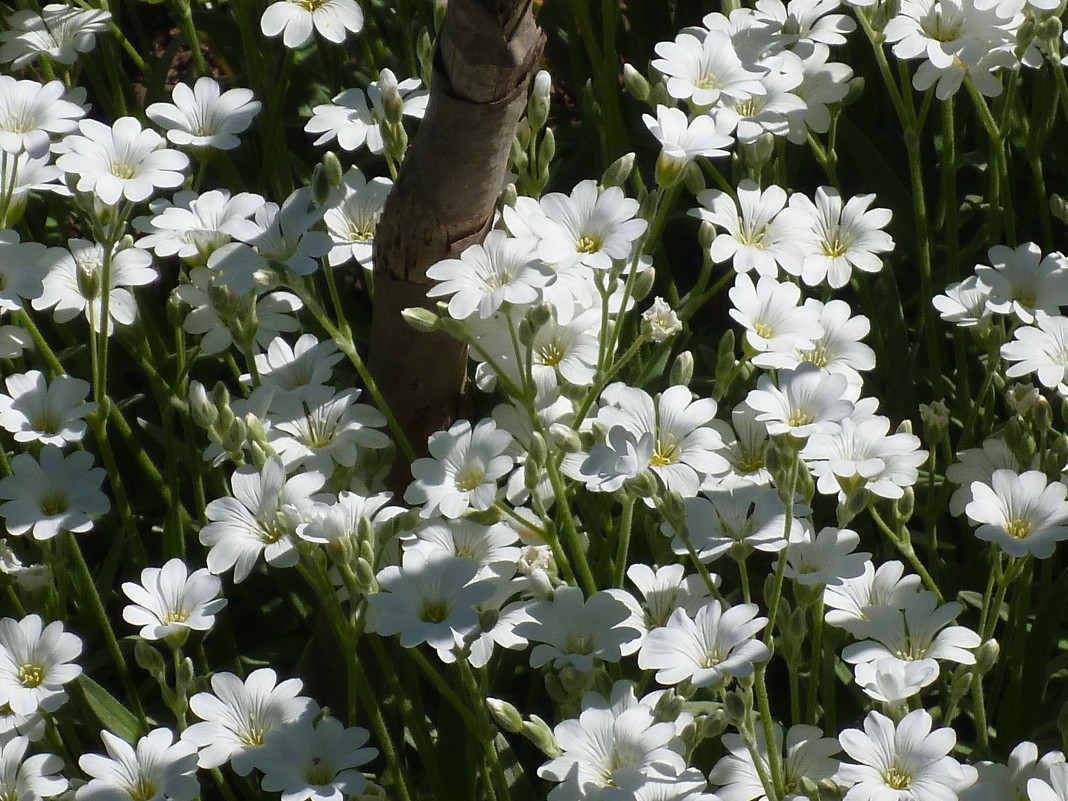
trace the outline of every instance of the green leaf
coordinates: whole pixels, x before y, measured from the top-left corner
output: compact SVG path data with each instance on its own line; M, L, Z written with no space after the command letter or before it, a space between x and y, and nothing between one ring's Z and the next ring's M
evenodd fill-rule
M87 705L98 719L102 727L121 737L128 742L135 743L144 732L136 716L102 686L83 673L76 681L76 685L81 691Z

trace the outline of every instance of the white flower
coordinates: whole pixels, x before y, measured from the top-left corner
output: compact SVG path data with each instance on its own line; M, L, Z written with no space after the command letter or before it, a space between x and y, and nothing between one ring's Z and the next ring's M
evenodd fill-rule
M763 60L762 64L772 69L760 79L766 91L741 100L728 98L723 106L714 111L728 129L734 130L739 144L753 144L763 135L787 136L790 131L790 118L805 112L805 101L794 91L802 82L804 73L803 62L796 54L784 50L772 58Z
M638 653L638 666L643 669L657 669L656 681L666 685L688 680L696 687L717 686L729 677L744 677L752 674L755 663L767 660L771 654L770 649L753 637L767 624L767 617L757 617L758 607L754 604L740 604L724 610L719 600L712 600L697 610L695 617L691 619L684 609L675 609L665 627L655 628L647 634Z
M1014 340L1001 345L1001 355L1006 361L1013 362L1005 371L1007 377L1017 377L1034 373L1043 386L1056 389L1063 395L1068 395L1068 318L1058 315L1037 317L1033 325L1016 328L1013 333Z
M206 631L214 625L214 617L227 603L226 599L216 597L221 589L221 580L204 569L199 569L190 574L185 563L180 558L172 558L161 568L147 567L142 570L140 583L124 582L121 589L133 603L123 608L123 618L127 623L141 627L139 635L142 639L156 640L174 637L184 638L189 630Z
M700 114L691 119L680 109L657 104L655 118L643 113L643 122L660 143L661 151L657 164L657 179L663 185L670 185L681 177L685 166L696 157L721 158L728 155L728 150L735 142L724 122L705 114Z
M853 578L862 574L866 562L872 557L868 552L853 552L860 539L856 532L845 528L825 527L814 535L812 529L806 525L797 527L791 530L789 543L787 547L787 565L784 575L802 585L828 585L841 583L843 579Z
M657 721L652 704L636 701L632 683L618 681L613 688L611 703L597 693L589 693L582 698L583 710L578 719L565 720L556 726L553 733L563 753L538 768L538 777L559 783L548 795L549 801L573 801L579 799L608 799L611 786L627 786L633 793L623 797L638 798L637 792L647 783L670 782L686 770L683 745L673 721Z
M711 562L729 553L744 558L753 549L774 553L786 548L787 542L785 537L787 520L784 506L773 488L754 485L740 485L730 489L714 490L702 489L703 497L685 498L685 520L688 542L684 542L667 521L661 527L666 535L673 535L672 548L678 554L689 554L688 543L701 562ZM800 526L795 520L792 526Z
M648 340L655 343L661 343L682 330L682 324L675 311L659 296L654 299L653 304L641 315L641 331Z
M710 246L710 256L716 264L731 259L735 270L741 274L754 269L761 275L775 277L778 265L795 275L802 271L803 255L788 216L779 217L787 202L786 191L774 184L762 191L754 181L745 178L737 186L737 205L732 197L721 190L705 189L698 193L697 198L701 206L688 212L693 216L712 223L726 231L717 235Z
M1019 473L1029 470L1037 469L1039 465L1037 455L1027 464L1022 464L1002 437L992 437L983 441L980 448L967 449L957 454L958 461L946 467L946 480L959 485L950 498L949 510L952 515L957 516L964 514L966 508L973 498L971 487L974 482L978 481L987 485L991 485L994 472L999 469L1007 469Z
M78 8L59 3L45 5L39 14L31 10L19 10L11 14L6 21L8 29L0 34L0 62L11 62L12 69L20 69L42 54L64 65L72 65L80 53L90 52L95 45L95 34L105 30L112 14L105 10Z
M895 499L902 497L904 488L914 485L918 479L918 467L927 460L927 451L920 449L920 438L902 431L888 436L890 421L885 417L873 415L857 420L848 417L842 420L838 432L812 434L800 454L817 478L817 489L824 494L837 494L841 502L861 488L881 497Z
M76 189L82 192L92 192L105 205L115 205L123 198L131 202L145 201L159 189L176 188L182 184L189 159L184 153L163 147L163 137L151 130L143 129L134 117L121 117L111 127L92 119L82 119L79 124L80 135L72 133L63 139L63 151L55 163L67 173L77 177Z
M540 200L542 216L535 216L529 222L538 240L537 255L551 265L580 263L592 269L607 271L615 261L630 259L633 244L646 230L648 222L636 216L639 210L638 201L625 197L620 187L612 187L601 191L594 180L585 180L576 185L569 196L561 193L550 193Z
M843 579L840 584L827 586L823 595L825 605L830 608L825 615L827 624L845 629L857 639L867 638L878 624L873 618L887 610L903 610L911 597L920 590L920 577L912 574L903 577L904 567L902 563L896 560L883 563L876 569L870 561L865 564L863 573L858 576Z
M69 239L67 248L49 248L41 262L48 270L43 279L43 293L33 301L33 308L40 310L54 308L53 317L58 323L66 322L83 312L95 332L105 329L110 336L116 323L129 326L136 318L137 310L136 300L126 287L146 285L158 277L149 253L138 248L123 248L112 253L109 274L108 321L103 321L104 272L105 252L102 245L84 239Z
M253 99L251 89L235 88L222 93L219 84L212 78L202 75L191 88L185 83L175 84L171 95L172 103L153 103L146 108L145 115L166 130L166 138L176 145L198 148L214 147L223 151L238 147L240 141L236 135L247 129L253 118L260 111L261 103Z
M809 351L814 349L823 332L819 319L813 307L798 305L801 295L800 287L788 281L780 282L768 275L761 275L755 285L747 272L738 274L728 294L733 307L729 311L730 316L746 329L746 343L759 353L769 352Z
M212 693L203 692L195 695L189 701L190 709L202 722L192 724L182 732L182 739L199 748L198 763L201 768L216 768L229 761L237 775L248 776L254 765L254 755L271 732L304 716L312 714L317 708L311 699L299 696L303 683L298 679L289 679L278 683L275 671L269 668L260 668L250 673L244 681L231 673L215 673L211 678Z
M342 185L331 192L323 218L334 244L327 257L329 264L333 267L354 259L363 267L370 269L374 236L379 219L393 184L390 179L379 177L367 180L358 168L352 166L345 175Z
M370 621L374 631L384 636L399 634L401 646L411 648L426 642L440 654L449 652L479 630L479 616L475 607L493 594L494 586L490 581L475 579L480 566L474 559L456 556L439 549L408 549L403 552L401 566L387 566L377 574L380 591L367 597L374 613ZM446 656L443 661L454 661Z
M390 69L382 69L379 80L369 84L366 94L360 89L348 89L335 96L331 103L314 107L313 114L304 129L308 134L318 135L313 144L323 145L336 137L339 146L346 151L356 150L365 144L372 153L381 154L384 150L384 141L378 124L386 117L382 97L382 85L394 85L402 98L403 115L423 118L430 94L421 88L421 81L417 78L409 78L398 82Z
M948 801L956 798L959 791L974 783L977 775L975 768L961 764L948 755L956 743L956 732L948 727L931 731L932 717L925 709L916 709L904 716L898 724L878 712L869 712L863 723L864 730L846 729L838 736L843 750L859 764L843 763L838 772L838 781L850 787L843 801L876 801L893 798L903 801Z
M882 229L891 221L891 211L881 208L869 209L875 198L875 194L861 195L850 198L844 205L838 190L824 186L817 189L814 203L802 193L794 193L789 199L789 207L796 230L796 241L805 256L802 268L798 274L808 286L816 286L825 281L832 288L839 288L848 283L853 268L870 273L878 272L882 267L882 260L875 254L893 250L893 239Z
M1029 801L1068 801L1068 764L1060 763L1051 766L1049 772L1049 782L1037 777L1029 778L1026 785Z
M1029 470L1021 474L1008 469L999 469L994 471L989 484L979 481L971 482L972 499L965 509L970 521L979 525L975 533L979 539L996 543L1010 556L1020 557L1030 555L1040 558L1047 558L1053 554L1056 543L1068 538L1068 486L1057 481L1048 482L1045 474L1038 470Z
M156 728L140 739L135 748L109 731L101 731L101 738L110 757L97 754L83 754L79 760L80 769L94 778L75 792L76 801L192 801L201 791L196 777L197 759L195 746L182 740L174 742L173 733L167 728Z
M588 490L596 492L612 492L622 487L627 480L637 478L649 467L655 444L653 432L634 433L621 425L613 425L609 431L605 444L593 444L588 456L578 468L578 478L584 481Z
M595 592L588 600L578 587L562 586L556 590L551 600L538 601L526 610L533 620L519 624L514 631L519 636L538 643L530 653L530 665L536 668L549 664L558 669L570 665L581 671L590 671L597 660L618 662L622 657L621 646L640 636L640 632L628 625L630 615L628 607L614 595L604 591Z
M669 387L655 399L642 390L618 382L606 388L600 397L603 404L596 417L607 427L621 426L640 441L647 432L653 435L653 451L649 458L649 469L662 480L666 489L677 491L685 497L695 496L705 475L724 473L728 463L718 452L722 445L721 435L713 424L717 408L715 401L709 398L694 399L688 387L677 385Z
M368 497L344 490L339 493L336 503L317 507L308 523L298 528L298 536L306 541L324 544L341 543L348 539L355 542L361 526L365 520L377 534L386 522L402 513L404 508L386 505L392 496L387 491Z
M255 763L264 774L260 784L266 791L281 791L281 801L334 801L359 796L367 786L367 780L358 768L376 756L378 749L363 747L370 735L364 728L346 727L336 718L327 715L316 723L304 718L268 734L264 746L256 752Z
M75 635L65 631L61 622L54 621L45 626L40 616L31 614L17 621L11 618L0 619L0 707L7 706L16 715L29 715L38 711L49 713L56 711L68 698L63 686L78 677L83 669L72 661L82 652L82 641Z
M513 464L513 458L504 452L513 439L508 432L499 428L491 418L479 422L472 430L470 421L460 420L453 424L448 431L434 432L427 441L430 456L417 459L412 465L414 480L405 491L404 499L410 503L423 505L420 515L427 519L437 513L450 518L460 517L470 506L481 511L493 506L497 491L497 480L509 472Z
M853 403L845 397L848 381L843 375L823 372L813 364L805 363L795 370L781 370L778 375L779 387L775 386L768 375L760 375L757 389L750 391L745 402L757 412L757 420L765 423L770 435L790 434L798 438L804 438L820 431L832 432L840 428L840 421L853 411Z
M990 293L986 301L987 309L998 314L1013 314L1025 324L1033 323L1039 312L1052 316L1059 315L1061 306L1068 304L1068 259L1058 252L1050 253L1043 257L1038 246L1031 241L1013 248L995 244L987 253L992 266L980 265L976 266L976 277L981 284L989 288Z
M458 259L448 259L437 262L426 271L426 275L437 282L426 291L428 297L449 297L449 314L456 319L466 319L477 312L479 318L486 319L499 310L504 303L518 305L531 304L539 299L538 289L549 279L549 271L533 257L526 243L509 237L504 231L492 230L482 243L466 248Z
M839 7L839 0L791 0L786 6L779 0L759 0L755 5L758 18L777 24L780 31L776 34L778 41L802 55L813 49L816 44L829 45L839 45L846 43L846 35L856 29L856 23L846 15L828 13Z
M979 634L963 626L947 626L961 611L961 605L955 601L938 606L935 593L924 591L906 596L902 610L895 609L872 618L863 635L871 638L848 646L841 653L844 660L852 664L877 661L887 656L908 662L930 658L941 659L967 665L975 663L974 649L980 644Z
M265 202L264 198L256 194L243 192L232 196L227 189L207 191L200 195L190 191L180 191L174 195L173 202L163 199L153 200L149 205L152 216L134 218L134 228L145 233L135 244L140 248L154 250L157 256L164 257L174 255L193 264L204 264L213 251L231 241L234 220L248 220Z
M49 251L38 242L20 242L19 234L11 229L0 231L0 313L17 311L24 308L24 301L37 299L43 291L43 277L45 257Z
M786 137L795 144L804 144L810 131L824 134L829 130L832 118L830 107L841 102L848 94L853 71L847 64L828 62L829 48L821 43L814 43L812 47L812 53L804 58L802 82L791 91L806 103L805 109L799 109L786 114L791 128Z
M870 698L888 704L894 704L917 695L921 690L934 682L940 674L940 669L936 660L928 658L910 661L905 661L889 657L867 662L863 662L855 664L855 681Z
M63 761L57 756L50 754L36 754L25 759L25 754L29 744L29 739L22 736L14 736L0 747L0 797L12 801L39 801L43 798L55 796L66 790L68 783L67 779L61 776L54 775L63 768Z
M40 452L40 463L29 453L18 454L11 461L12 474L0 480L0 499L8 499L0 508L0 517L4 517L8 533L19 536L29 533L39 541L50 539L63 530L82 534L94 526L91 516L105 515L111 507L108 498L98 489L105 476L104 469L93 467L93 455L86 451L76 451L65 457L57 446L45 445Z
M362 449L382 449L390 444L389 436L377 429L386 425L386 418L379 410L369 405L355 402L361 393L361 389L348 389L333 395L323 393L316 397L310 393L290 397L288 401L279 402L268 418L270 425L268 440L281 458L287 473L298 469L318 472L325 476L333 475L336 465L352 467Z
M1063 767L1056 767L1065 763L1065 755L1060 751L1049 751L1040 758L1035 742L1023 741L1011 751L1006 764L983 760L975 764L979 774L977 783L961 794L961 801L997 801L1001 799L1012 799L1016 801L1023 801L1028 798L1040 798L1037 793L1029 793L1028 786L1031 779L1049 783L1055 770L1062 777L1062 798L1068 799L1068 777Z
M634 562L627 569L626 575L642 595L641 603L629 592L616 589L605 590L627 606L631 614L624 624L639 631L642 636L623 644L621 651L624 656L637 652L649 631L665 625L673 612L680 607L693 614L710 599L710 592L702 577L696 573L685 576L685 568L681 563L656 567ZM721 579L717 574L709 574L715 586L719 586Z
M939 312L942 319L955 324L960 327L975 327L979 330L984 330L988 327L992 313L987 304L992 290L973 275L959 282L947 286L945 294L937 295L932 299L932 303Z
M0 426L14 435L15 442L38 442L63 447L68 443L79 442L85 433L86 422L83 418L97 408L97 403L84 401L91 388L87 381L60 374L49 384L41 371L32 370L28 372L9 375L5 382L9 395L0 394Z
M659 42L654 49L661 58L653 60L652 67L667 77L667 91L673 97L688 101L698 107L715 106L722 97L744 99L765 93L765 88L760 79L764 71L753 71L741 61L730 38L720 31L709 31L700 39L688 32L681 32L673 42Z
M231 478L233 496L214 500L207 505L205 512L211 523L201 528L200 542L210 549L207 558L208 570L217 575L234 567L234 583L240 583L249 575L261 552L268 563L275 567L293 567L300 558L293 537L298 526L305 522L312 510L311 494L322 488L324 477L316 472L306 472L286 479L281 459L277 456L271 456L261 472L249 465L238 468Z
M79 104L70 100L62 81L55 80L43 85L33 80L17 80L7 75L0 75L0 150L12 156L25 152L32 158L41 158L48 153L52 136L62 136L76 130L79 121L85 114L85 109Z
M814 783L833 778L839 766L838 759L831 758L841 750L837 740L825 737L819 728L804 724L791 726L786 734L785 753L783 749L783 730L780 724L772 723L776 751L781 757L784 785L795 792L788 790L784 798L799 801L804 797L800 793L802 778ZM716 797L722 801L768 801L754 758L740 735L729 733L722 736L723 745L729 753L718 761L709 775L709 782L718 786L715 791ZM770 775L770 761L764 726L756 726L756 743L763 774Z
M521 551L516 545L520 537L515 529L502 522L487 526L466 518L452 520L445 518L435 518L420 525L413 535L404 535L403 546L406 550L412 548L441 551L454 556L474 559L478 564L477 579L500 577L507 580L514 575Z
M354 0L321 0L313 4L296 0L278 0L268 6L261 18L261 30L265 36L275 37L281 34L286 47L292 49L298 48L309 42L315 29L327 40L336 44L343 43L349 32L357 33L362 29L364 22L363 11Z
M281 336L271 339L265 353L256 354L255 361L262 385L272 393L272 402L288 398L292 401L311 401L323 392L323 387L330 382L334 365L343 358L333 341L328 339L321 342L314 334L304 333L290 346ZM241 377L242 382L251 383L251 375Z

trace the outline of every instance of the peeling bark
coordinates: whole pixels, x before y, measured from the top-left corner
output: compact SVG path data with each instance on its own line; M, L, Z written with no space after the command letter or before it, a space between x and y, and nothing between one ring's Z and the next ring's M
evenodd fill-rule
M494 206L503 182L510 146L526 104L528 88L545 41L533 18L530 0L450 0L438 39L429 104L376 229L374 262L375 290L368 367L414 448L424 454L428 435L449 426L459 416L467 368L466 347L443 333L417 333L399 316L402 309L415 306L435 308L425 294L428 287L427 269L442 259L458 257L468 246L481 242L492 224Z

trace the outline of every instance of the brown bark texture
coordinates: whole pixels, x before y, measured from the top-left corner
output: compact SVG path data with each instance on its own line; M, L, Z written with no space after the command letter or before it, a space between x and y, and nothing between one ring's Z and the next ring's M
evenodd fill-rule
M410 307L434 308L434 302L426 297L428 268L442 259L458 257L470 245L481 242L492 224L494 208L505 174L509 150L526 103L529 84L540 59L544 38L532 15L531 0L450 0L437 42L434 74L428 106L376 229L374 261L375 289L368 367L416 452L425 453L428 434L448 427L459 415L467 368L467 347L441 332L419 333L402 321L401 310Z

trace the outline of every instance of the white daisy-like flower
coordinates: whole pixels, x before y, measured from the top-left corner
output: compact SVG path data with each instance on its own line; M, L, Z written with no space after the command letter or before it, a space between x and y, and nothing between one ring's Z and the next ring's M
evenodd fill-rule
M434 432L427 441L430 456L417 459L411 466L414 479L405 492L404 499L410 503L424 505L419 514L426 519L437 513L450 518L459 517L470 507L480 510L489 509L497 495L497 480L509 472L515 460L505 452L513 439L507 431L498 428L492 419L481 420L473 429L468 420L457 421L446 431Z
M45 56L65 65L72 65L80 54L91 51L95 45L96 34L105 31L111 16L110 11L95 9L83 9L60 3L47 4L37 13L31 10L18 10L11 14L6 21L8 29L0 34L0 62L11 62L12 69L21 69L39 56Z
M146 108L145 113L151 120L165 129L167 139L176 145L197 148L215 148L226 151L235 148L241 143L236 135L246 130L261 107L260 102L253 99L253 91L243 88L235 88L222 92L217 81L207 76L200 76L192 88L181 82L174 86L171 96L172 103L153 103Z
M304 129L308 134L317 135L314 145L323 145L336 138L339 146L345 151L354 151L366 144L372 154L382 154L385 146L379 124L386 116L382 98L382 85L388 85L396 88L402 99L402 115L421 119L425 112L430 93L422 88L419 78L408 78L398 82L392 70L383 69L378 80L368 86L366 93L360 89L348 89L335 96L330 104L325 104L314 107L313 114Z
M129 624L141 627L138 636L145 640L184 639L189 630L206 631L214 625L214 617L227 603L226 599L217 597L221 589L221 580L204 569L197 570L190 574L184 561L174 557L160 568L146 567L141 572L140 583L124 582L121 589L133 603L123 608L123 619Z
M185 154L165 147L163 137L151 130L144 129L134 117L121 117L111 127L92 119L82 119L79 124L80 134L71 134L63 139L63 151L55 163L65 172L77 178L76 189L82 192L91 192L105 205L115 205L123 198L134 203L148 200L157 190L176 188L183 183L189 160Z
M695 617L691 619L684 609L675 609L665 626L653 629L645 636L638 654L638 666L643 669L656 669L656 681L666 686L688 680L696 687L717 686L730 678L752 675L755 663L766 661L771 655L770 649L754 637L767 624L767 618L757 616L759 609L755 604L741 604L724 609L719 600L712 600L697 610Z
M991 296L991 289L972 275L959 282L949 285L944 294L936 295L931 302L939 312L942 319L961 327L974 327L981 331L988 327L993 314L986 303Z
M911 597L920 590L921 577L913 574L904 575L904 564L895 560L881 564L877 570L872 562L867 562L861 575L843 579L840 584L827 586L823 595L824 603L828 610L825 616L826 622L830 625L845 629L857 639L864 639L871 636L872 627L879 624L872 619L887 610L903 610Z
M760 354L797 351L806 352L813 350L824 332L814 308L808 305L798 306L802 292L797 285L788 281L780 282L768 275L761 275L755 285L750 276L744 272L738 274L728 294L733 308L727 313L746 329L746 343Z
M624 624L640 632L640 637L623 644L621 650L624 657L637 652L649 631L666 625L672 613L677 609L682 608L692 615L702 606L710 600L710 592L702 577L695 573L686 576L684 564L656 566L634 563L628 567L626 575L641 594L640 602L631 592L615 589L605 590L624 603L630 611L630 616ZM710 574L715 586L719 586L721 579L717 574Z
M837 739L824 737L821 729L803 724L792 726L786 733L784 751L783 730L780 724L772 723L775 747L780 757L786 791L785 800L798 801L804 797L799 793L803 778L815 783L834 778L840 762L832 757L842 750ZM728 753L717 762L709 775L709 781L715 786L715 796L723 801L768 801L759 775L770 775L770 760L764 726L756 726L756 746L761 764L759 772L753 757L741 735L730 733L723 735L722 742Z
M1048 780L1037 777L1028 778L1026 785L1029 801L1068 801L1068 764L1062 763L1050 765Z
M283 337L275 337L270 341L265 353L256 354L255 361L262 385L268 387L275 402L286 398L310 401L322 392L322 388L330 382L333 368L343 357L333 341L328 339L320 342L314 334L306 333L300 336L292 346ZM251 375L241 377L242 382L251 384Z
M750 391L745 402L757 412L756 420L766 423L769 435L790 434L800 440L820 431L833 432L840 428L840 421L852 413L854 404L847 396L849 382L843 375L821 371L815 364L805 363L795 370L781 370L778 376L778 386L766 375L760 375L757 389Z
M719 477L709 477L702 485L702 489L715 491L732 488L738 485L770 485L772 480L765 461L768 443L767 427L756 419L756 412L743 401L731 411L731 424L729 428L724 427L724 446L721 452L730 465L729 472Z
M6 706L16 715L29 715L38 711L50 713L58 709L68 698L63 687L82 673L82 668L73 662L82 651L82 643L78 635L65 631L61 621L53 621L46 626L39 615L31 614L19 620L4 617L0 622L0 706Z
M326 476L332 475L336 465L352 467L362 449L382 449L390 444L389 436L378 429L386 425L386 418L379 410L369 405L356 402L362 390L349 389L326 397L291 396L288 401L277 404L268 418L270 425L268 440L281 458L288 473L298 469L316 471Z
M741 274L755 269L760 275L774 277L779 266L794 274L799 274L803 268L803 253L797 240L797 234L788 216L779 217L787 202L787 193L775 184L762 191L754 181L745 178L737 186L737 205L731 196L720 190L706 189L697 194L697 198L702 207L690 210L691 215L712 223L725 231L717 235L710 246L710 256L717 264L731 259L735 270Z
M987 253L992 265L978 265L975 272L977 281L991 290L985 304L992 313L1014 315L1023 323L1031 325L1039 315L1059 316L1061 306L1068 304L1068 260L1062 253L1054 252L1043 256L1037 244L1029 241L1013 249L1002 245L992 246Z
M478 579L500 577L506 580L514 575L520 555L518 531L502 522L486 526L465 517L453 520L446 518L436 518L422 524L412 535L404 535L402 544L405 549L416 548L441 551L451 555L474 559L479 566L476 576Z
M225 188L199 194L189 191L181 191L175 194L172 201L160 199L150 202L149 206L152 216L134 218L133 228L146 233L134 243L139 248L153 250L158 257L176 256L193 264L204 264L213 251L231 241L232 222L239 220L246 221L266 202L262 196L244 192L233 195Z
M370 269L375 231L387 197L394 183L388 178L377 177L368 181L358 168L352 167L345 175L341 186L335 189L328 200L323 218L334 245L326 257L331 267L338 266L354 258L362 267Z
M655 117L643 113L643 122L660 144L661 152L657 164L657 180L663 185L670 185L682 176L683 168L696 157L719 158L728 156L728 150L734 143L734 139L726 128L726 123L717 118L704 114L690 118L680 109L657 104Z
M812 53L803 59L802 82L791 91L805 102L805 108L787 114L790 128L787 138L795 144L805 144L809 131L825 133L829 130L832 117L831 108L842 101L849 94L849 80L853 77L853 70L846 64L828 61L830 54L829 48L821 43L812 44Z
M299 48L311 40L314 31L318 31L323 38L336 44L344 42L350 32L357 33L363 28L364 20L363 11L354 0L317 0L313 4L302 0L279 0L267 6L259 23L264 36L275 37L281 35L285 46L291 49Z
M630 612L627 606L616 595L601 590L586 599L581 589L569 586L562 586L556 590L551 599L534 603L526 610L532 620L519 624L514 631L519 636L536 643L530 654L530 665L536 668L548 665L558 669L571 665L581 672L593 669L596 660L618 662L622 655L621 647L640 636L640 632L629 625Z
M135 747L108 731L101 731L101 737L109 756L94 753L81 755L78 766L93 779L76 790L75 797L77 801L192 801L201 791L196 777L197 761L196 748L185 740L175 741L173 732L166 728L157 728L140 738Z
M711 562L731 552L742 558L754 549L775 554L787 546L786 532L787 524L785 509L774 488L755 485L740 485L734 488L715 491L702 489L702 496L685 499L685 525L689 542L685 543L668 522L662 525L662 532L673 537L672 548L678 554L688 554L690 545L701 562ZM794 521L790 527L799 527L800 523Z
M742 100L765 93L765 86L760 80L765 70L754 71L740 59L729 36L720 31L706 31L701 39L689 32L682 32L671 42L659 42L654 49L660 58L653 60L652 67L667 77L667 90L672 97L688 101L698 108L715 106L723 97Z
M33 308L40 310L53 308L53 317L58 323L66 322L83 312L95 332L105 329L110 336L116 323L129 326L136 318L138 304L126 287L146 285L159 276L152 266L152 256L144 250L130 247L115 251L111 258L109 276L108 321L103 320L103 298L105 290L103 286L105 253L102 245L84 239L70 239L67 248L49 248L41 262L47 270L41 295L33 300Z
M640 791L648 784L674 781L686 771L685 748L675 721L657 721L653 703L647 703L648 696L639 703L635 698L632 683L620 681L614 685L611 700L589 692L582 699L583 710L578 719L565 720L554 728L554 736L563 753L538 768L538 777L559 783L548 795L549 801L573 801L577 799L609 798L612 787L626 787L630 798L644 798Z
M229 761L237 775L246 776L253 770L256 751L264 745L267 735L279 728L315 712L318 706L310 699L299 695L303 685L299 679L288 679L279 683L275 671L270 668L260 668L252 672L243 680L231 673L215 673L211 678L212 692L197 693L189 700L190 709L202 722L193 723L182 732L182 739L198 749L198 766L204 768L216 768Z
M641 332L650 342L661 343L682 330L682 323L675 312L661 296L654 299L653 304L641 315Z
M326 716L316 722L306 718L273 731L255 757L257 767L264 773L260 785L268 792L281 791L281 801L340 801L345 798L360 797L367 785L367 780L359 768L377 755L377 749L365 746L370 732L360 727L346 727L334 717Z
M361 525L369 524L376 535L388 521L405 511L402 507L387 505L392 496L389 492L378 493L369 497L343 490L338 494L337 503L317 505L310 520L298 528L297 533L301 539L319 544L332 544L357 541Z
M874 194L854 196L844 203L838 190L824 186L817 189L814 202L800 192L790 196L789 207L797 231L795 240L802 249L804 260L799 276L809 286L816 286L825 281L832 288L840 288L848 282L853 269L871 273L881 271L882 259L875 254L891 251L894 245L892 238L883 230L893 216L888 209L870 207L875 198Z
M522 305L537 302L540 289L550 278L550 271L532 255L526 242L509 237L504 231L489 231L483 243L466 248L458 258L439 261L427 270L426 275L437 282L427 290L427 297L449 297L448 306L450 315L456 319L465 319L477 313L479 318L486 319L499 310L503 304Z
M0 499L7 499L0 507L0 517L4 517L7 531L17 537L28 533L36 540L48 540L63 531L82 534L94 526L91 516L105 515L111 507L108 498L99 488L105 476L105 470L93 466L93 455L86 451L75 451L66 457L55 445L45 445L40 452L40 462L29 453L20 453L11 460L12 474L0 480Z
M996 799L1010 799L1017 801L1040 797L1037 792L1029 795L1028 784L1033 778L1049 784L1054 769L1068 780L1068 771L1056 767L1065 763L1065 755L1060 751L1050 751L1040 757L1036 743L1024 740L1012 749L1005 764L984 760L975 764L980 776L977 783L960 795L961 801L986 801ZM1068 781L1062 785L1068 790ZM1068 799L1068 792L1061 797Z
M937 597L928 590L906 596L903 608L871 618L871 625L866 627L865 635L871 639L849 645L843 651L843 659L849 663L874 662L887 657L907 662L930 658L945 660L967 665L974 664L976 659L973 650L980 645L979 634L963 626L947 626L963 609L958 602L949 602L938 606Z
M250 465L237 468L231 479L233 496L214 500L204 509L209 523L200 530L200 542L210 549L207 558L207 568L216 576L234 567L234 580L237 584L247 578L261 553L269 565L276 567L293 567L300 559L294 538L297 528L308 520L312 512L312 494L323 486L325 479L320 473L306 472L286 478L281 458L272 455L260 472Z
M999 469L994 471L989 484L974 480L971 485L972 499L965 510L970 521L978 525L975 534L980 539L995 543L1010 556L1021 557L1029 554L1039 558L1047 558L1052 555L1057 543L1068 538L1068 487L1059 481L1049 482L1043 472L1034 470L1018 473L1008 469Z
M448 652L479 631L479 616L476 606L492 596L496 588L491 581L476 578L480 565L475 559L455 556L441 549L409 549L403 552L401 566L388 566L377 574L380 592L367 596L373 613L369 623L374 631L384 636L399 635L402 647L412 648L425 642L441 654ZM454 661L446 656L442 661Z
M907 661L887 657L869 662L863 662L855 664L855 682L871 698L882 703L895 704L917 695L937 679L941 671L936 660L929 658Z
M18 80L8 75L0 75L0 150L12 157L24 152L34 159L44 157L48 152L54 136L61 136L72 133L78 126L78 122L85 114L85 109L79 104L71 100L62 81L54 80L43 85L33 80Z
M1007 361L1013 363L1004 371L1007 377L1018 377L1034 373L1043 386L1056 389L1063 395L1068 395L1068 318L1059 315L1053 316L1043 315L1035 320L1033 325L1018 327L1013 333L1013 341L1001 345L1001 355Z
M948 755L956 744L956 732L948 727L931 731L932 717L925 709L917 709L908 713L896 724L889 718L876 711L869 712L863 723L863 729L846 729L838 736L842 748L856 763L843 763L838 772L838 780L849 788L845 796L846 801L874 801L881 798L907 799L911 801L945 801L957 797L959 792L975 782L977 769L960 763Z
M802 585L819 587L841 583L844 579L853 578L863 573L865 563L872 557L868 552L853 552L860 540L858 533L845 528L825 527L815 534L809 526L803 525L792 528L787 549L787 565L784 575Z
M653 432L634 433L621 425L613 425L609 430L604 444L598 443L593 445L588 456L578 467L576 477L585 482L587 490L595 492L613 492L621 488L628 480L637 478L650 466L655 444Z
M33 801L58 795L67 789L68 782L66 778L56 775L63 767L63 760L53 754L35 754L26 759L25 755L30 742L28 738L23 736L14 736L0 747L0 797L14 801Z
M773 57L763 59L762 64L770 68L769 72L761 78L766 92L743 99L728 98L723 106L714 111L727 128L734 130L738 143L751 144L766 134L785 137L790 131L790 118L805 111L805 102L794 90L801 85L804 74L803 61L791 51L783 51Z
M620 187L611 187L602 191L594 180L585 180L576 185L569 196L561 193L549 193L540 200L542 215L534 217L528 221L538 239L537 255L547 263L572 265L580 263L591 269L604 270L610 269L614 261L629 260L635 242L646 230L648 222L636 216L639 210L638 201L624 196Z
M63 447L68 443L79 442L84 435L87 424L83 418L97 408L97 403L84 401L90 390L88 382L65 375L57 376L50 384L40 371L32 370L28 372L9 375L5 381L9 395L0 394L0 427L13 434L16 442L38 442Z
M614 426L621 426L640 440L647 433L653 435L653 450L649 458L649 469L662 480L667 489L677 491L685 497L695 496L705 476L724 473L728 466L726 460L718 451L722 448L722 438L715 424L716 402L709 398L695 399L687 387L679 385L670 387L654 399L645 391L617 382L606 388L601 397L602 404L596 419L610 429Z

